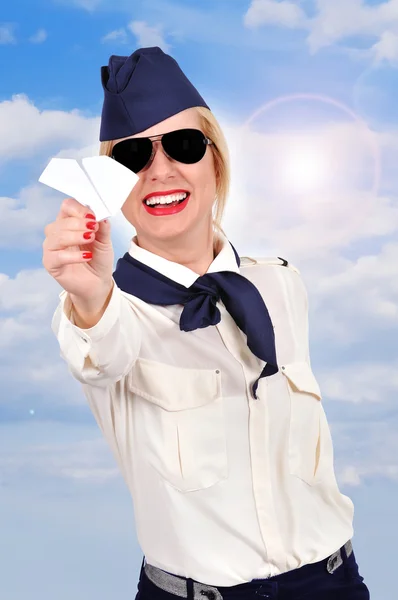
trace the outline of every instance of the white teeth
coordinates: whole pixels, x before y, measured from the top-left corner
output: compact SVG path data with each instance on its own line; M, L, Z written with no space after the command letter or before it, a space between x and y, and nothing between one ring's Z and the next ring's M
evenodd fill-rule
M153 205L158 204L169 204L175 201L180 200L186 198L188 194L186 193L176 193L178 194L173 194L165 196L154 196L144 201L149 206Z

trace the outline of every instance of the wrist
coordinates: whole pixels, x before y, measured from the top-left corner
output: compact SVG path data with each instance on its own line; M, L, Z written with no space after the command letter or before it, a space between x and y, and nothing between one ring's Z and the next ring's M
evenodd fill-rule
M102 317L108 305L112 295L114 283L113 279L102 291L97 291L93 298L83 298L73 294L69 294L74 321L77 326L83 329L89 329L98 323Z

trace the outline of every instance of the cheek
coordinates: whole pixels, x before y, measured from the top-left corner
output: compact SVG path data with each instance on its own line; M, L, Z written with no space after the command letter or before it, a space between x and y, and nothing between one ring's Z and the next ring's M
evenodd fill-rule
M206 160L206 163L195 165L195 173L191 173L191 185L197 193L204 201L208 201L210 204L214 199L216 188L216 181L214 169L212 162Z
M141 185L139 188L137 184L133 189L126 200L123 206L123 210L127 212L129 212L133 211L135 207L139 204L139 198L141 198L143 194L142 193L140 189Z
M122 207L121 210L122 213L127 220L134 225L135 221L136 221L135 216L137 215L137 211L139 207L139 199L140 197L138 192L134 189L130 194L125 202Z

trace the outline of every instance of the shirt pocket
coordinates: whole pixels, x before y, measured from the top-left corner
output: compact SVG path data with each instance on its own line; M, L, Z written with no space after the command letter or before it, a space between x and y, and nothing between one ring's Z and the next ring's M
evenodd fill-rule
M136 396L134 410L140 446L144 459L148 461L161 477L178 490L186 492L208 488L228 477L228 465L223 400L221 392L221 374L219 370L211 370L182 368L144 359L138 359L129 376L129 388Z
M289 456L289 473L298 477L310 485L315 485L323 475L323 451L322 429L323 408L321 402L322 398L319 386L308 362L296 362L281 366L281 372L285 375L290 401L290 415L288 448Z

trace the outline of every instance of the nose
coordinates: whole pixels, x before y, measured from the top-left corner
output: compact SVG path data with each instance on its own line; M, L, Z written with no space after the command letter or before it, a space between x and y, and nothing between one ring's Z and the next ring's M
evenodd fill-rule
M164 179L170 177L174 169L173 163L174 161L165 154L163 147L160 140L155 140L157 141L153 141L153 155L152 160L149 166L147 171L148 175L151 179Z

